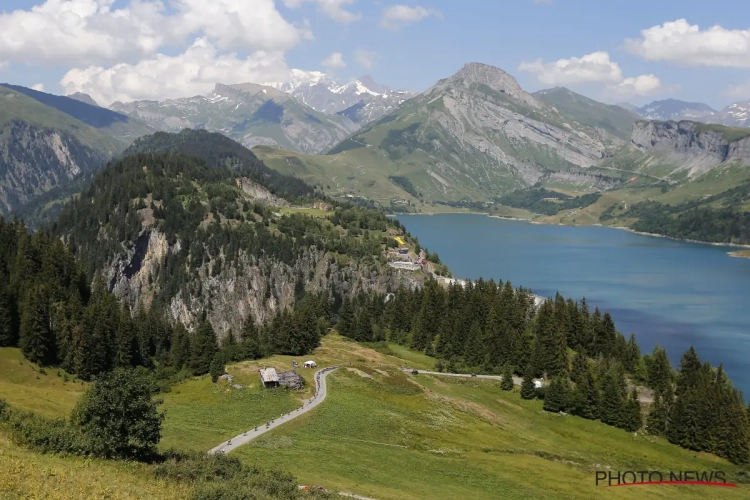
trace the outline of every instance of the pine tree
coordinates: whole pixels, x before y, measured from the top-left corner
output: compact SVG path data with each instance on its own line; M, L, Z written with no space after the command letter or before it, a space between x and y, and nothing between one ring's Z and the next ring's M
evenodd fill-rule
M512 391L514 386L512 369L510 364L506 363L503 367L502 374L502 378L500 386L503 391Z
M172 364L177 370L184 368L189 363L190 357L190 334L180 322L175 328L173 334L171 353Z
M599 418L600 396L599 391L590 369L586 374L581 384L578 384L572 397L571 412L584 418L595 420Z
M252 316L250 314L245 321L241 334L241 347L244 359L256 359L261 357L261 349L259 333L258 329Z
M536 399L536 391L531 367L529 366L525 371L525 372L521 386L521 397L524 399Z
M199 325L195 333L191 342L191 354L190 365L194 375L202 375L208 373L211 362L219 349L218 343L215 332L209 322L204 320Z
M482 364L484 349L485 346L482 343L482 334L480 325L478 321L474 321L471 326L464 353L464 359L467 366L472 367L478 367Z
M213 383L217 382L220 376L221 376L225 373L225 369L224 358L222 354L217 352L213 357L210 363L209 368L209 372Z
M12 307L10 295L7 290L4 278L4 269L0 268L0 347L15 347L18 342L18 336L13 324L12 311Z
M588 360L587 362L586 356L581 353L578 353L574 356L572 369L570 378L575 384L579 385L583 383L588 373L589 369Z
M546 392L544 400L544 410L555 413L567 410L568 388L568 380L566 375L562 374L557 376L553 379Z
M653 350L652 359L648 372L648 386L658 392L664 392L667 386L671 385L672 377L670 364L664 349L657 345Z
M600 417L602 422L610 425L619 427L622 425L624 402L624 397L620 380L621 372L619 366L612 369L605 375L602 386L602 391L600 407Z
M641 355L639 347L636 341L635 335L632 332L625 349L623 364L627 372L632 374L636 372L636 367L641 358Z
M27 293L22 308L20 328L20 345L24 356L32 362L44 366L56 363L56 341L53 337L50 327L50 321L45 292L41 286L31 286Z
M625 401L620 427L630 432L634 432L639 430L643 426L643 422L640 403L638 400L638 395L637 390L633 388L629 398Z
M660 436L665 434L668 426L669 410L669 402L666 398L671 397L671 390L666 390L664 396L658 392L655 393L654 401L647 419L647 425L646 425L648 432L654 435Z
M127 368L135 366L139 364L139 351L136 340L135 327L131 319L130 314L126 306L123 305L119 322L118 340L117 353L115 365L118 367Z

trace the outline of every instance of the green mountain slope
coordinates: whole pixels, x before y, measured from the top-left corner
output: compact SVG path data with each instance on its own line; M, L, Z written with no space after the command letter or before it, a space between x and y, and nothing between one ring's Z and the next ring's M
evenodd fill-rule
M84 174L98 168L111 157L123 151L127 144L65 113L9 88L0 86L0 215L9 213L56 187L67 185Z
M155 128L138 119L121 114L75 98L50 94L19 86L7 84L2 84L2 86L30 97L41 103L64 113L127 144L139 137L155 132Z
M557 87L551 89L541 90L532 95L549 105L554 106L560 113L572 118L578 123L584 126L598 128L624 141L629 142L633 126L636 121L641 119L640 116L619 106L603 104L571 91L565 88Z
M304 178L325 186L337 184L339 189L380 200L394 197L431 202L488 201L505 192L531 186L548 175L574 175L589 188L597 186L597 181L587 177L589 168L597 164L610 149L622 144L625 124L621 118L608 130L603 126L615 111L604 105L593 106L588 114L567 113L565 106L556 107L524 91L512 77L498 68L472 62L465 66L456 74L439 82L424 93L407 101L399 108L375 121L331 149L325 158L298 157L299 161L272 163L290 173L295 162Z

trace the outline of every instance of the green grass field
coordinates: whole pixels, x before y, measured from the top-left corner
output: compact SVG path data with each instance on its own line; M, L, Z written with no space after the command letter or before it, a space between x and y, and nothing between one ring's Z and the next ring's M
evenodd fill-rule
M0 348L0 399L4 399L14 407L36 412L49 417L62 417L68 415L85 388L83 383L79 381L74 381L75 377L68 374L66 382L64 372L55 368L41 370L35 365L24 359L20 349L12 348Z
M694 486L645 486L626 488L595 487L596 470L725 470L732 481L738 468L715 456L683 450L660 439L637 435L579 417L554 415L543 411L541 401L522 401L518 392L504 393L495 381L406 374L398 369L403 365L425 370L434 368L434 359L389 342L364 346L331 332L311 355L298 358L280 356L230 365L227 370L244 389L232 389L226 381L213 384L207 376L182 382L163 395L166 415L161 446L205 451L233 436L297 406L301 400L311 395L315 370L298 369L308 385L300 391L260 389L257 370L264 365L286 370L293 361L315 360L320 368L333 365L343 366L328 377L328 397L322 405L232 453L243 460L263 467L277 466L292 472L302 484L320 484L331 490L348 491L380 500L473 498L648 499L749 498L750 490L744 483L738 489ZM84 497L106 497L95 488L124 488L122 498L129 498L127 491L156 489L156 482L132 466L94 462L84 468L83 461L44 456L18 449L0 438L0 466L10 471L46 470L69 479L69 486L63 485L60 498L74 496L74 488L86 488ZM10 397L28 386L45 393L57 406L47 407L46 414L66 413L80 394L81 385L62 384L56 375L37 376L31 364L20 364L18 349L0 349L0 395L19 407L40 409L50 404L31 403L35 398ZM21 484L12 475L0 474L0 485L22 497L46 497L44 491L51 491L55 476L35 476L34 482ZM163 496L180 497L183 492L169 485Z

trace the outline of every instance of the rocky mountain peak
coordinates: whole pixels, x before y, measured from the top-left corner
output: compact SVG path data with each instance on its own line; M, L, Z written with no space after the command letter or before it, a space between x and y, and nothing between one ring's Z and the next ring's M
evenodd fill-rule
M445 81L447 83L479 84L484 85L496 91L503 93L532 107L537 109L542 107L541 102L531 95L523 90L515 78L503 70L493 66L481 63L472 62L466 64L455 74Z
M365 75L357 79L361 84L368 89L376 93L383 94L390 93L391 89L384 85L382 85L375 81L371 75Z
M65 96L67 97L90 105L99 107L98 103L90 96L88 94L78 92Z
M251 97L261 94L269 99L280 97L285 97L289 95L275 88L268 86L252 83L244 83L242 84L232 84L228 85L220 84L215 84L214 94L219 95L236 95L238 92Z

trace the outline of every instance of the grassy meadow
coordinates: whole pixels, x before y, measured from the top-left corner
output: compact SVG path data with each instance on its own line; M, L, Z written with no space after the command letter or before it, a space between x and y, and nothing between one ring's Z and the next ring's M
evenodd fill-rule
M260 388L257 369L268 366L287 370L293 361L315 360L320 368L333 365L343 366L328 377L328 397L322 405L231 453L249 464L287 469L303 484L316 484L381 500L436 499L556 498L563 499L650 499L749 498L750 484L734 488L690 486L643 486L628 488L595 487L596 470L724 470L733 482L738 468L715 456L683 450L660 439L632 434L597 422L543 412L541 401L523 401L517 391L503 392L496 381L409 374L398 370L402 365L424 370L434 368L434 359L391 343L362 345L331 332L313 354L298 358L281 356L229 365L226 370L243 389L233 389L226 380L213 385L207 376L186 380L162 395L166 412L161 447L206 451L226 439L293 408L312 394L315 370L298 369L307 384L301 391L267 391ZM181 498L190 494L185 486L159 482L136 465L42 455L15 447L0 434L0 498L9 491L17 498L136 498ZM16 406L59 416L67 415L84 388L80 383L64 382L53 370L42 376L13 349L0 349L0 396ZM20 394L28 389L44 397Z

